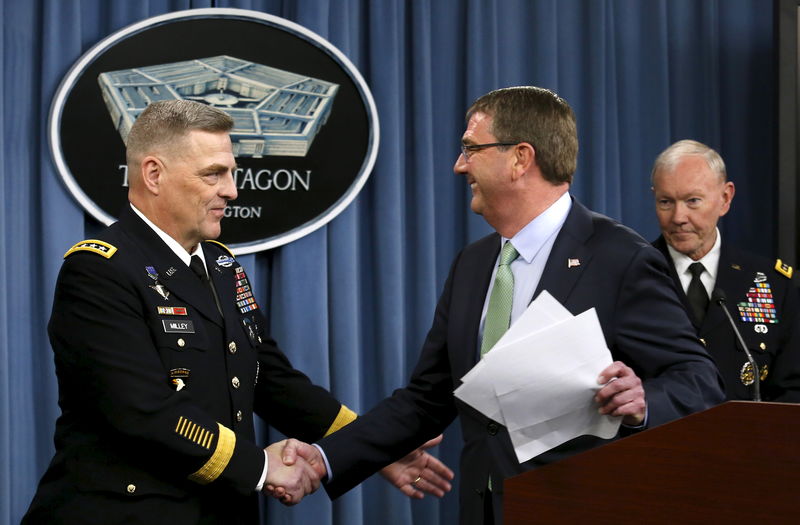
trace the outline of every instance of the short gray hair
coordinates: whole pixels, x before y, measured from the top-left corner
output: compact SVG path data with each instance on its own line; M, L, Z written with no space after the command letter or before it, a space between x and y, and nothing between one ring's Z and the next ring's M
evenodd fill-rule
M126 159L129 170L135 169L136 164L145 156L149 154L155 149L161 147L171 147L179 140L183 138L191 131L198 130L210 132L229 132L233 127L234 121L228 114L220 110L204 104L188 100L168 100L155 102L148 105L135 121L126 138Z
M705 160L711 170L719 175L722 182L726 182L727 178L725 163L722 158L715 150L704 144L694 140L687 139L676 142L661 152L655 160L651 173L651 184L654 184L654 180L656 173L663 170L668 171L672 170L681 159L687 156L700 156Z

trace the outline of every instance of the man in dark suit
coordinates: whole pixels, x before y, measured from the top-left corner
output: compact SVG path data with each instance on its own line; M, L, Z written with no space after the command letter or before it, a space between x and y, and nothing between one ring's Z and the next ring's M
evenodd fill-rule
M234 121L222 111L192 101L175 101L152 103L136 120L126 140L130 178L129 201L119 220L94 239L75 244L66 254L56 288L48 334L54 351L61 411L55 434L56 454L42 480L23 523L109 524L113 523L228 524L257 522L257 491L279 485L284 503L295 503L320 484L317 471L301 459L290 468L282 463L280 443L263 449L255 443L254 412L284 434L311 441L332 433L355 419L355 414L293 367L265 330L266 322L244 269L223 245L209 240L218 237L227 202L238 196L233 177L235 166L229 134ZM408 484L421 469L436 473L434 494L446 489L447 469L425 453L417 453L385 474L406 493L421 495Z
M596 437L582 436L519 465L506 429L453 397L460 380L542 290L547 290L575 315L594 306L615 362L600 374L595 399L601 413L624 417L622 434L649 428L716 404L723 399L719 374L698 340L670 282L664 258L633 231L584 207L567 193L576 167L578 145L574 113L564 100L547 90L531 86L496 90L478 99L467 113L468 124L454 171L465 176L472 191L471 207L497 231L465 248L454 260L417 365L408 384L346 428L317 442L331 467L325 489L335 498L376 470L436 434L460 416L464 442L461 462L460 521L465 524L501 522L503 479L606 442ZM315 458L317 449L292 443L290 452ZM424 471L415 484L424 487L427 481Z
M753 368L737 341L735 333L720 306L709 301L715 289L722 290L727 298L726 305L759 369L762 400L800 403L800 335L798 331L798 293L792 282L792 269L780 260L773 261L739 249L722 240L717 223L729 211L735 192L734 183L727 180L724 161L715 150L696 141L682 140L670 146L657 157L652 172L652 182L657 215L662 234L654 243L667 259L671 275L682 302L691 316L694 327L721 371L728 399L753 400L755 379Z

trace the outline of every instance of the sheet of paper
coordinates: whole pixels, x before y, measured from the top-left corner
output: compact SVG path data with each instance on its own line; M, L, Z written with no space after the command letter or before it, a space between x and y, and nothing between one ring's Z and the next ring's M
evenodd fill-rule
M621 419L598 415L593 396L600 387L596 381L599 372L612 363L595 310L591 309L574 317L550 295L543 292L489 353L462 379L463 383L455 392L456 397L508 428L518 457L522 462L580 435L589 434L607 438L614 437Z
M597 410L597 406L592 398L601 387L596 381L600 371L607 367L610 362L602 356L581 366L569 367L556 375L545 377L504 393L497 395L500 411L504 415L505 425L510 430L517 430L558 417L579 407ZM570 388L562 388L568 384Z
M502 352L503 347L509 343L527 336L556 322L571 318L572 314L548 292L544 290L528 307L518 319L514 322L486 356L477 363L475 367L462 377L462 381L471 380L472 376L478 373L485 360Z
M509 432L510 437L519 463L527 461L580 435L593 435L605 439L611 439L617 434L622 417L601 416L593 405L591 410L581 407L571 412L527 428Z
M462 379L463 384L454 391L455 396L499 423L504 424L504 419L495 395L493 378L489 376L482 376L481 370L487 360L495 358L501 354L504 346L508 345L510 341L524 338L541 329L547 328L552 323L572 318L572 314L567 310L545 290L531 304L495 345ZM469 386L464 385L469 382Z

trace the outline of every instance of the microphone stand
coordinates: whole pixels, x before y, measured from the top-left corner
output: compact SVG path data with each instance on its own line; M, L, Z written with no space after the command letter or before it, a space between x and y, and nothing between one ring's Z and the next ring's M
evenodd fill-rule
M713 295L715 301L721 308L724 312L732 328L741 347L745 353L753 371L754 377L754 401L759 402L761 401L760 389L760 372L756 362L753 357L734 322L730 313L725 306L726 298L724 294L721 290L715 290Z

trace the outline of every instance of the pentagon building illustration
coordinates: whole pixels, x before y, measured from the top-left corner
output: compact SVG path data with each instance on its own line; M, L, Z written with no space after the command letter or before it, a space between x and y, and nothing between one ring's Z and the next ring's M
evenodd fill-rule
M318 132L327 120L338 88L336 84L228 56L217 56L165 64L101 73L98 78L104 100L113 121L124 142L134 121L150 102L171 99L191 99L216 107L228 113L235 121L231 136L234 157L293 156L305 156Z

